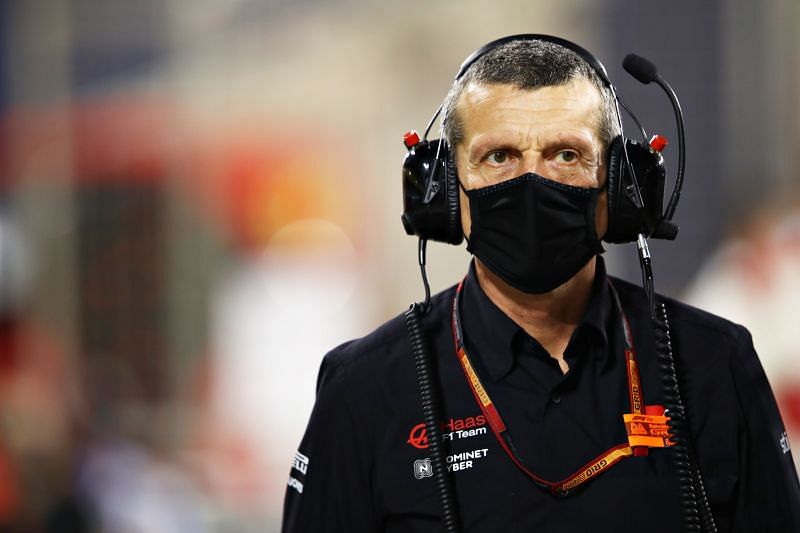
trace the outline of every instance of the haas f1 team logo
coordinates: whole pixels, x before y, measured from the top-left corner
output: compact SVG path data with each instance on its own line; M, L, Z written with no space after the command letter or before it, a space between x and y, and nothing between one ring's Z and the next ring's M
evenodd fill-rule
M428 443L427 430L424 423L420 423L412 428L407 442L412 446L418 449L428 449Z
M485 427L486 421L485 416L479 415L458 419L450 419L446 422L440 424L444 439L453 440L455 437L460 438L471 437L479 434L483 434L487 431ZM418 449L427 449L429 444L427 428L424 423L419 423L411 429L407 443Z

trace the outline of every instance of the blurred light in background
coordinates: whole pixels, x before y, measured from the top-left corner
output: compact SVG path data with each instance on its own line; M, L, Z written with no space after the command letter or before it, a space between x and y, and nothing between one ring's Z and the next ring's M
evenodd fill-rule
M800 441L800 345L798 341L798 297L800 293L800 195L794 194L764 203L757 215L749 220L743 220L738 232L724 243L709 259L687 290L686 299L692 304L747 326L753 337L753 341L777 398L791 443ZM795 452L794 460L800 468L800 453Z
M743 0L634 5L623 0L549 2L513 0L490 6L481 1L380 3L363 1L197 0L150 1L34 0L0 3L0 503L0 528L15 531L277 531L289 465L313 404L316 374L324 352L373 328L422 296L414 241L405 236L399 223L401 136L409 128L421 129L446 92L459 62L478 46L502 35L537 32L562 35L596 52L649 128L671 135L669 104L623 76L618 63L629 50L651 56L682 97L689 127L687 185L678 215L683 237L655 257L660 289L676 295L687 291L691 300L751 327L788 422L800 428L800 382L792 302L798 297L797 205L790 203L775 216L752 216L775 195L792 198L797 188L800 65L796 26L800 9L793 0L778 0L758 9ZM433 289L448 287L464 273L469 258L462 248L433 246L428 254ZM608 247L610 269L636 280L634 253L626 247Z

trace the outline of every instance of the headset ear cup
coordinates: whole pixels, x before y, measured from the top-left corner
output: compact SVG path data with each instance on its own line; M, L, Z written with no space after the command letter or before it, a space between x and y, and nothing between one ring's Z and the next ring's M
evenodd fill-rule
M662 217L662 208L666 170L661 155L646 144L616 137L609 148L608 161L608 228L603 240L610 243L624 243L636 241L638 234L652 235ZM634 179L630 172L635 173L644 208L639 208L628 195L628 189L633 187ZM630 168L626 160L626 156L630 162Z
M624 155L623 152L622 136L618 136L613 139L608 148L607 167L607 211L608 219L606 232L603 238L607 243L619 242L619 209L623 164Z
M409 149L403 162L402 181L403 189L404 209L401 219L406 233L423 239L454 244L460 244L464 238L460 223L459 190L457 177L446 142L436 139L421 141Z
M461 223L459 183L458 175L453 153L449 147L449 143L443 146L445 160L446 172L446 181L445 186L447 209L446 207L447 225L447 242L456 245L460 244L463 239L463 231Z

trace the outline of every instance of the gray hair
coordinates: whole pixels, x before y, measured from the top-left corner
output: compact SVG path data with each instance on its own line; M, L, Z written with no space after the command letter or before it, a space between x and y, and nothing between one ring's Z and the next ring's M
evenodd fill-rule
M614 137L621 133L614 94L590 64L573 51L554 43L536 40L519 40L504 44L486 53L473 63L466 72L451 88L443 104L444 118L444 136L453 151L463 140L463 121L458 112L457 105L465 88L472 83L482 85L501 84L531 90L543 87L565 85L574 80L587 79L597 88L602 98L602 108L599 112L599 137L606 151Z

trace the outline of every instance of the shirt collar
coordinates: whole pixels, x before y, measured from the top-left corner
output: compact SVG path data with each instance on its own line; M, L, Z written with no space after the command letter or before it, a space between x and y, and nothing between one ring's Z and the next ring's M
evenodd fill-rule
M487 296L479 284L475 270L474 259L470 264L469 271L464 282L460 309L463 322L464 335L468 343L468 349L472 348L477 351L480 358L493 380L497 381L510 371L514 361L512 349L512 342L515 336L524 332L517 324L497 307Z
M468 350L471 348L479 353L472 357L479 357L494 382L501 379L513 369L515 354L515 341L517 337L530 338L527 333L493 303L481 288L476 275L474 261L472 261L463 286L460 312ZM595 352L598 357L608 358L608 339L609 315L612 308L605 265L602 256L597 256L596 273L589 302L583 317L570 340L567 352L579 336L595 334L601 343L600 349Z
M591 294L586 310L580 324L576 329L576 333L580 330L589 328L596 333L602 341L604 346L608 343L608 333L610 313L613 308L606 269L603 257L598 254L596 262L596 271Z

